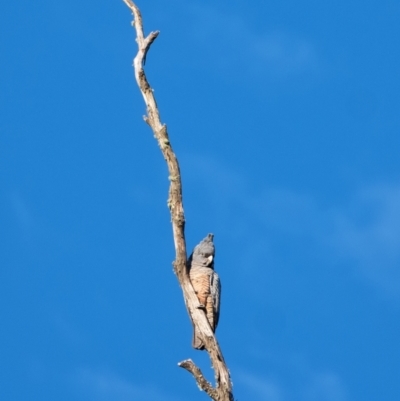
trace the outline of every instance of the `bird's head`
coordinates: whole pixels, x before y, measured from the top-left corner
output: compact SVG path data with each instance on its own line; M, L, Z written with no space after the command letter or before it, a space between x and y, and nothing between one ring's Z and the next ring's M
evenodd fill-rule
M194 249L192 256L192 261L197 264L204 266L213 267L214 258L215 254L215 248L213 243L213 239L214 235L209 233Z

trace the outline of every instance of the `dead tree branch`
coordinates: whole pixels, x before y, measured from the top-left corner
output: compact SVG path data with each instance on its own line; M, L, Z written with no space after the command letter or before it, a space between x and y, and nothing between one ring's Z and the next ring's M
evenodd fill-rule
M194 377L197 383L200 390L204 391L214 400L215 400L219 399L217 391L213 387L204 377L204 376L199 368L194 364L192 360L189 359L178 363L178 367L179 366L189 371Z
M161 123L159 112L155 98L144 71L143 67L148 50L158 35L158 31L151 32L147 37L144 36L142 16L139 9L132 0L123 0L133 13L133 25L136 31L136 39L138 46L138 52L133 62L135 77L140 90L146 104L147 114L144 118L145 122L150 126L152 130L168 166L170 184L168 202L171 216L176 258L173 264L175 273L182 289L185 302L190 317L197 330L202 335L205 347L210 357L215 374L215 388L206 380L198 367L191 360L181 361L178 365L192 373L200 389L204 391L215 401L233 401L232 386L229 371L226 365L218 343L199 302L191 284L186 267L187 259L186 246L184 233L185 221L182 198L182 187L180 170L177 158L173 151L169 138L166 125Z

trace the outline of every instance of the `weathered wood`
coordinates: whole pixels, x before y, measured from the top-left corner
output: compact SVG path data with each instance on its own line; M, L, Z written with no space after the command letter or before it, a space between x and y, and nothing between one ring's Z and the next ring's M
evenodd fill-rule
M148 115L143 117L152 130L168 166L170 184L168 201L171 217L176 256L173 266L184 296L185 303L190 317L198 332L202 335L206 350L210 357L215 374L215 388L206 380L198 367L190 360L182 361L178 365L192 373L200 389L204 391L215 401L233 401L232 386L229 371L225 363L220 347L196 296L190 281L186 266L187 260L186 244L184 232L185 226L185 219L183 207L181 175L178 161L170 142L166 125L161 123L158 107L151 87L148 81L143 67L148 50L158 35L158 31L151 32L146 38L144 34L142 17L139 9L132 0L123 0L133 13L133 25L136 31L136 39L138 46L138 52L133 62L134 71L136 80L145 102Z

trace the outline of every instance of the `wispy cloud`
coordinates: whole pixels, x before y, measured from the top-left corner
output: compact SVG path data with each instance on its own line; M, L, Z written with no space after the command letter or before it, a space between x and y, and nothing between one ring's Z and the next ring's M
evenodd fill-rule
M205 46L209 55L208 62L213 68L218 67L225 70L236 69L241 72L252 72L268 74L275 76L285 76L317 70L318 60L315 48L309 41L297 34L276 30L266 27L264 32L258 32L252 27L251 22L246 20L245 16L230 13L226 11L222 12L213 7L198 3L186 3L184 7L187 11L190 22L190 33L199 46Z
M400 185L375 185L361 190L354 194L351 203L345 211L338 212L336 222L336 234L333 240L338 249L347 256L353 259L368 279L377 284L391 296L399 297L400 291Z
M347 393L343 384L341 380L338 375L331 373L314 373L310 376L310 380L304 390L304 400L311 401L346 401L348 398Z
M270 239L277 235L284 235L290 243L306 239L310 253L318 249L322 257L355 267L355 271L388 296L398 298L400 294L400 184L384 185L370 185L348 195L348 202L323 206L313 194L300 193L289 189L265 188L253 188L250 181L235 171L211 158L192 155L183 162L187 164L185 171L190 171L189 181L196 182L196 189L202 187L198 195L206 202L212 202L211 209L215 211L215 220L218 225L231 228L226 234L233 240L243 241L247 238L247 251L243 250L248 265L257 266L261 263L249 263L249 258L262 260L265 266L265 257L273 261L274 255L269 246ZM218 188L218 196L214 195Z
M317 65L317 58L315 50L311 43L302 38L283 32L275 31L258 36L249 34L249 40L253 41L250 50L261 65L268 68L276 74L295 74L304 72L315 69Z
M157 400L162 401L179 401L178 399L164 393L156 388L156 386L139 384L128 381L111 372L99 371L88 369L79 369L75 375L75 380L82 392L91 394L89 399L99 401L130 401L134 400L149 401Z
M268 376L241 371L236 372L236 379L239 385L245 389L245 393L250 393L253 400L268 401L289 401L293 400L304 401L346 401L349 399L345 386L339 376L331 372L317 372L309 368L303 364L297 366L288 361L284 364L284 368L279 374L275 373L274 379ZM297 376L297 380L292 379Z
M279 385L271 379L267 377L262 378L258 376L252 374L241 372L243 373L238 374L238 382L249 390L253 397L257 397L257 399L265 401L283 401L283 391L280 385Z
M33 224L33 219L32 214L27 204L23 198L19 194L14 192L9 195L10 202L15 214L16 220L23 235L25 236L29 236L31 232Z

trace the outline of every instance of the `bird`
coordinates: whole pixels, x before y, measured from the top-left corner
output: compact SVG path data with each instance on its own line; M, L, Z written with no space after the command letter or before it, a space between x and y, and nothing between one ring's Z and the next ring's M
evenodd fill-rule
M219 322L220 308L221 284L218 274L214 270L214 265L215 247L213 241L214 234L208 234L194 249L188 261L188 265L189 277L202 309L203 307L210 326L214 333ZM192 344L193 348L200 350L204 350L204 343L201 337L197 332L195 325L194 328Z

